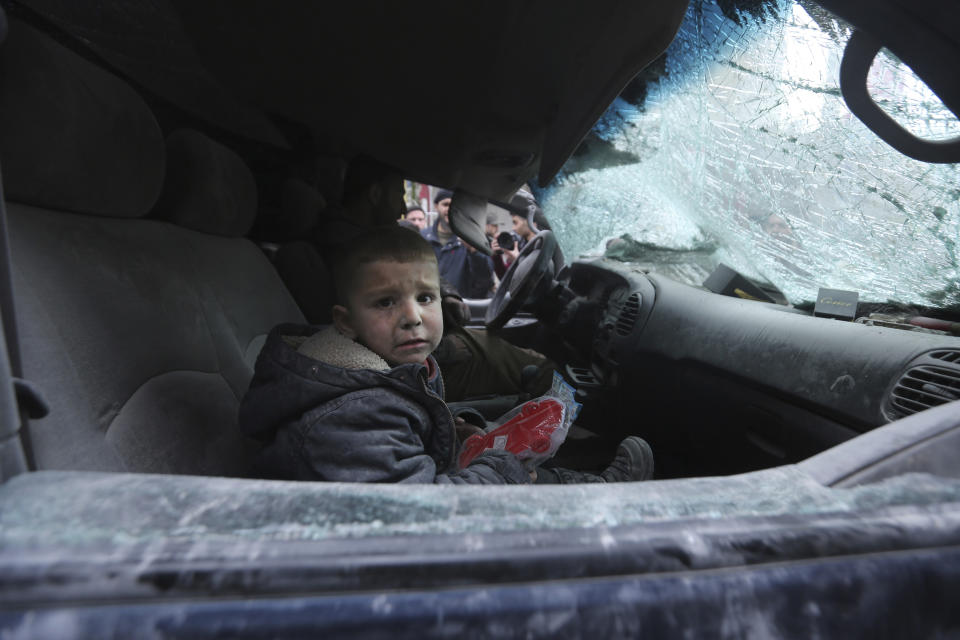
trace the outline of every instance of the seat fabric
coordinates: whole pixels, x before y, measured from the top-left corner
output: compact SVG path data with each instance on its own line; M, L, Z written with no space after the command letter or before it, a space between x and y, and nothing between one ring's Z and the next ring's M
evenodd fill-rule
M252 365L269 329L282 322L303 322L303 316L262 251L242 235L251 223L256 194L252 175L236 154L200 134L176 134L167 143L146 103L130 87L40 33L12 19L9 41L0 52L0 109L4 122L21 123L27 133L0 137L0 159L4 169L16 310L24 375L42 390L51 407L50 415L29 425L34 454L39 469L107 470L240 476L245 472L252 448L236 427L236 409L252 375ZM243 198L165 198L166 208L152 215L169 214L171 219L205 221L191 228L147 217L161 195L169 149L185 147L210 161L189 172L178 171L175 187L195 193L239 193ZM45 102L58 99L56 92L69 108L51 109ZM230 171L207 171L211 162ZM105 132L94 142L88 135ZM123 175L110 174L123 166Z

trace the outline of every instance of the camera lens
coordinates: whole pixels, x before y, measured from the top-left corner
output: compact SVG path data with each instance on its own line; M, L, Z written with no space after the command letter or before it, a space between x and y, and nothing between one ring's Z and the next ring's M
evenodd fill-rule
M505 250L511 250L515 247L515 242L513 237L511 233L507 231L502 231L497 236L497 241L500 247Z

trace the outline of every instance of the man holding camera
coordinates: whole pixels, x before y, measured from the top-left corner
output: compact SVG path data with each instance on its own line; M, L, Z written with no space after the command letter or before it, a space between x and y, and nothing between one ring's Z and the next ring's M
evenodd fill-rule
M493 284L493 276L491 259L457 237L449 224L450 205L453 194L450 190L441 189L433 199L438 213L436 223L431 227L425 228L421 233L432 245L436 254L441 278L446 281L462 295L468 298L486 298L491 296Z
M531 240L537 235L537 231L534 230L528 217L519 213L511 213L514 234L519 238L517 248L517 253Z
M511 201L511 216L513 228L512 232L505 231L497 233L497 227L494 220L488 218L486 231L491 240L491 244L494 254L494 267L497 277L501 279L512 262L516 259L527 243L534 239L540 229L549 229L541 209L532 194L525 189L521 189L513 197Z
M517 239L512 232L508 231L499 232L496 216L492 215L487 218L486 229L486 234L490 240L490 244L493 251L493 267L498 280L502 279L510 265L519 255L519 249L517 245Z

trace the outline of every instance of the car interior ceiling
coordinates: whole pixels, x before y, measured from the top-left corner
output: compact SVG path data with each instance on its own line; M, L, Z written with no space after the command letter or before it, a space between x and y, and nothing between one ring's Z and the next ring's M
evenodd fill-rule
M343 167L336 158L239 139L216 128L201 131L197 120L22 21L11 19L0 61L0 143L23 377L41 386L50 414L29 424L28 456L34 468L244 476L256 447L236 429L237 406L249 383L255 359L269 329L282 322L325 322L332 294L321 254L305 239L325 199L336 200L336 184ZM800 461L880 425L873 418L842 424L813 405L797 406L728 377L721 365L731 354L705 337L700 341L708 366L689 366L692 360L664 350L647 363L626 363L617 388L590 389L582 423L595 432L561 453L560 460L593 462L624 434L649 429L663 447L667 476L734 473ZM677 316L659 315L644 330L667 346L683 315L694 317L705 295L655 277L641 284L670 302ZM562 363L590 367L576 347L558 344L539 328L528 326L504 333L522 345L536 347ZM621 276L582 264L575 269L569 287L587 299L594 288L608 295L626 282ZM635 405L624 388L667 397L671 401L651 408ZM840 334L824 348L853 349ZM731 335L745 332L742 318L725 325ZM937 435L950 429L941 412L936 415ZM580 322L606 320L594 308ZM691 454L686 461L670 455L683 449ZM280 119L278 125L299 131L294 123ZM684 391L698 389L696 403ZM741 440L757 446L742 450ZM890 452L877 448L877 459Z

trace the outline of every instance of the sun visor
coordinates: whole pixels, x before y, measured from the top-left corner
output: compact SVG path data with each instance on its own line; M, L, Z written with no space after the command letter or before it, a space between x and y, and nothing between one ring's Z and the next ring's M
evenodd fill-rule
M590 3L523 2L505 3L481 10L473 3L377 3L375 12L368 3L266 3L261 0L170 0L206 68L244 103L308 128L319 146L349 156L366 154L398 169L417 182L454 188L492 198L506 198L524 183L549 181L610 104L634 76L666 49L685 15L687 0L648 2L597 1ZM424 34L425 23L434 27L421 46L405 46L402 34Z

